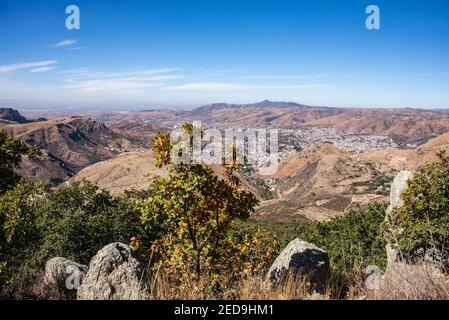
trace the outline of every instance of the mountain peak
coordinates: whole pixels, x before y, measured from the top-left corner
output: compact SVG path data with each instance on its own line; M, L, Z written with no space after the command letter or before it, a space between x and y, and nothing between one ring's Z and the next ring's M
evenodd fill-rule
M28 121L27 119L20 114L17 110L10 108L0 108L0 119L20 123L27 123Z

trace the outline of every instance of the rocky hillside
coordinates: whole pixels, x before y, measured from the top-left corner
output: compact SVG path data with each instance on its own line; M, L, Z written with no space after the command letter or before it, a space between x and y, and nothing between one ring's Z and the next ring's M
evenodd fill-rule
M317 106L311 106L290 102L278 102L265 100L261 102L250 104L235 104L219 103L202 106L189 111L151 110L136 112L95 114L96 119L116 122L129 121L155 124L169 128L187 121L199 120L208 127L225 128L263 128L300 129L318 127L331 127L340 129L347 133L382 136L389 136L401 145L410 144L422 144L432 138L449 131L449 113L433 110L425 110L406 108L401 109L361 108L337 108Z
M82 169L96 162L112 158L124 151L131 149L131 143L123 136L110 129L103 123L86 118L76 117L70 117L20 124L5 123L1 127L11 135L20 139L31 145L39 147L43 152L42 156L32 160L25 160L20 170L20 174L30 179L37 179L58 184L66 180Z
M449 133L438 137L415 149L405 150L392 149L366 153L355 154L342 151L330 144L317 145L289 156L280 163L279 170L272 176L268 177L255 174L242 176L243 187L256 194L261 202L256 214L260 219L271 219L301 215L313 220L323 221L343 214L345 210L357 204L363 205L375 202L387 202L390 189L390 184L397 172L404 169L414 170L421 165L436 160L435 152L441 149L449 150ZM79 172L71 181L89 180L117 195L127 189L145 189L154 178L165 173L154 166L154 157L151 151L126 153L112 159L96 163ZM213 167L217 175L224 176L219 167Z
M205 126L219 128L260 128L301 129L319 127L328 127L340 129L347 133L381 136L388 136L394 139L399 145L412 144L423 144L432 138L449 131L449 114L443 110L426 110L407 108L398 109L378 108L338 108L319 106L312 106L291 102L279 102L266 100L257 103L247 104L238 104L216 103L203 106L190 110L147 110L132 112L83 112L83 115L89 116L97 120L120 127L127 126L131 129L130 132L151 132L155 127L169 129L184 122L196 120L202 121ZM52 115L41 113L29 113L35 117ZM148 126L144 129L133 128L133 124L140 126ZM54 116L62 113L54 112Z
M26 118L21 115L18 111L10 108L0 108L0 121L4 119L4 123L14 122L19 123L24 123L28 122Z
M318 145L291 155L281 162L278 172L267 179L271 188L272 199L263 202L256 213L262 218L273 218L288 215L304 215L313 220L325 220L340 215L348 208L353 205L387 201L388 197L390 184L394 176L401 170L415 170L422 165L437 160L436 153L440 149L449 152L449 133L446 133L415 149L405 150L391 149L369 153L353 154L340 151L330 144Z
M140 190L147 189L151 181L158 176L163 175L165 171L155 167L155 159L152 150L145 152L130 152L119 155L112 159L96 163L82 170L69 181L72 182L86 180L90 181L107 190L114 194L119 194L128 189L136 189Z
M155 166L155 159L152 150L143 152L130 152L124 153L112 159L96 163L82 170L71 179L70 178L69 183L85 180L95 183L101 188L109 191L114 194L120 194L127 190L135 189L138 190L143 190L147 189L152 181L159 176L163 176L167 173L165 169L160 169ZM256 195L259 200L263 199L258 189L250 184L242 177L238 175L242 182L242 187ZM220 166L211 166L217 176L221 177L225 177L225 172Z
M346 132L350 132L367 135L380 135L393 137L396 141L402 143L419 144L424 143L430 139L448 131L449 131L449 116L446 114L430 111L411 109L344 109L344 113L333 116L310 121L303 125L307 127L332 127L340 129Z

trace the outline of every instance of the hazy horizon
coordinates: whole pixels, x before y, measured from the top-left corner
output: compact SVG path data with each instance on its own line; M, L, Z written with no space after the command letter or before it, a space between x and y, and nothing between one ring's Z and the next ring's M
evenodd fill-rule
M0 38L3 45L0 54L0 106L22 109L49 109L66 110L95 108L99 110L188 109L213 103L247 104L265 100L298 102L305 105L352 108L398 108L449 109L449 2L444 0L422 1L322 1L197 1L193 2L173 1L130 2L108 1L74 1L80 12L80 30L66 30L66 8L70 3L57 1L22 2L5 0L0 2ZM380 10L380 30L368 30L365 26L366 6L376 4Z

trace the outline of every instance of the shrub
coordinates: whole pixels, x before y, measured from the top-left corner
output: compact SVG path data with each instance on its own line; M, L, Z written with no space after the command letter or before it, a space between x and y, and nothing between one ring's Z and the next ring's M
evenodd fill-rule
M359 271L370 265L375 265L381 268L386 265L385 244L380 227L385 218L385 212L386 206L377 204L366 207L357 207L352 209L343 216L334 219L328 222L318 223L310 223L299 227L297 231L300 238L313 243L327 251L333 268L342 272L348 272Z
M320 223L314 222L305 223L298 226L296 232L297 237L309 242L313 243L327 251L329 258L333 276L333 294L337 297L342 297L346 295L349 288L357 285L363 277L363 272L368 266L373 265L381 269L386 267L386 262L385 241L380 227L385 218L385 213L386 205L379 204L375 204L367 207L356 207L352 209L343 216L334 219L328 222L324 222Z
M157 261L152 270L162 269L171 282L177 283L173 289L182 292L182 285L189 285L195 278L198 285L205 276L213 293L221 291L232 282L233 278L242 273L246 268L257 269L264 260L268 261L272 254L268 246L254 246L255 243L260 244L266 243L268 238L262 232L251 229L239 229L234 222L237 219L246 220L253 211L258 202L252 194L241 189L239 179L233 174L237 167L233 159L228 165L223 161L225 177L219 179L210 167L200 164L176 164L171 161L171 155L175 147L171 142L168 133L159 133L153 147L159 168L165 165L169 168L168 177L161 177L150 186L151 195L148 199L139 202L142 214L142 223L151 229L155 226L160 226L160 233L165 235L152 244L152 257ZM186 123L181 129L185 134L181 143L185 148L178 152L184 152L192 147L192 125Z
M354 207L342 216L326 222L316 222L303 218L296 217L286 220L277 221L249 220L246 224L259 226L272 232L280 239L282 248L286 246L289 242L296 238L313 243L327 251L329 255L331 265L334 271L348 274L358 272L370 265L375 265L381 268L385 267L386 262L385 243L380 227L385 218L385 213L386 205L378 204L374 204L367 207Z
M38 183L23 183L18 184L14 189L8 191L0 197L0 276L2 291L10 284L26 291L26 287L21 288L17 283L30 283L29 279L36 278L43 272L45 262L52 257L61 256L80 263L88 264L97 251L107 244L118 241L128 243L134 237L150 242L154 234L149 229L144 232L140 220L140 213L134 206L135 199L142 196L142 193L129 193L121 197L116 197L88 182L79 182L50 191L48 186Z
M0 130L0 194L2 194L8 190L12 189L16 184L20 182L21 178L18 174L14 172L14 169L19 167L23 155L33 157L39 154L38 148L30 147L21 140L10 137L4 130Z
M27 263L33 255L40 240L41 235L37 226L38 213L36 213L40 204L43 193L46 191L47 187L41 183L30 183L22 182L12 189L0 196L0 284L3 285L11 282L27 268Z
M388 222L384 224L384 229L389 240L393 245L396 245L405 258L413 260L420 259L429 254L438 256L442 261L446 269L448 268L449 246L449 158L444 151L438 153L439 161L424 166L417 171L413 177L408 182L408 189L401 195L404 205L394 210L389 215Z
M128 195L115 197L105 190L101 190L96 186L89 182L84 181L61 187L48 195L38 209L38 227L42 234L41 244L36 256L37 261L41 264L52 257L61 256L83 264L88 264L97 251L107 244L114 242L120 242L129 243L132 237L139 237L145 240L153 235L151 231L144 233L140 221L140 212L134 208L134 199Z

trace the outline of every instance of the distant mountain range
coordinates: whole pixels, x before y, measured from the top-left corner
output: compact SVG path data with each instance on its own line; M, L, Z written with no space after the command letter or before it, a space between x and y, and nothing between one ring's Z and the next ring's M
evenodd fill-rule
M29 121L24 117L16 110L9 108L0 108L0 120L4 120L4 122L9 122L7 121L19 123L25 123Z
M42 156L32 160L24 159L19 172L24 176L33 180L41 180L59 184L68 179L82 169L96 162L114 157L121 152L130 148L131 144L127 138L107 127L104 123L81 117L72 117L58 118L46 121L29 121L14 110L15 112L7 111L8 118L16 121L10 120L0 123L0 129L3 129L11 135L22 140L31 145L39 147L42 151Z
M434 111L439 112L449 113L449 109L433 109Z
M28 179L47 181L57 185L67 181L89 180L114 193L120 193L127 189L137 188L145 189L152 180L164 172L154 167L154 156L149 149L157 131L172 130L173 125L193 120L201 120L208 126L249 128L300 128L334 127L346 132L363 135L386 135L398 140L420 144L417 148L391 149L355 154L343 151L330 144L317 144L283 158L275 175L269 177L270 183L266 184L267 178L252 174L242 176L244 189L252 191L262 202L256 213L260 219L274 219L288 215L301 215L317 220L324 220L342 214L344 210L354 205L386 200L391 180L399 170L414 169L423 164L435 160L435 151L442 149L449 151L449 113L431 110L399 109L349 109L308 106L294 103L264 101L259 103L242 105L221 103L204 106L191 111L175 111L153 110L123 113L113 112L89 114L93 118L77 116L61 117L40 121L30 121L13 109L0 109L0 129L6 130L9 134L41 149L44 154L32 160L24 159L19 173Z
M305 105L292 102L276 102L265 100L260 102L251 104L236 104L218 103L206 105L193 109L189 114L193 116L202 115L219 110L228 109L259 109L282 108L287 108L291 109L296 108L312 108L312 107Z
M219 103L207 105L188 111L149 110L136 112L96 112L84 113L84 117L76 116L59 117L48 120L40 119L33 121L26 118L14 109L0 108L0 128L7 130L10 134L42 149L44 153L40 158L24 162L21 170L22 174L30 178L48 181L58 184L69 179L81 170L95 163L113 158L124 151L143 149L149 149L156 133L193 120L200 120L205 127L228 128L254 128L305 129L320 127L334 127L348 133L367 135L376 135L389 136L401 145L426 143L430 139L449 131L449 113L444 110L392 109L339 108L312 106L290 102L275 102L267 100L251 104L233 104ZM34 118L45 114L32 114Z

